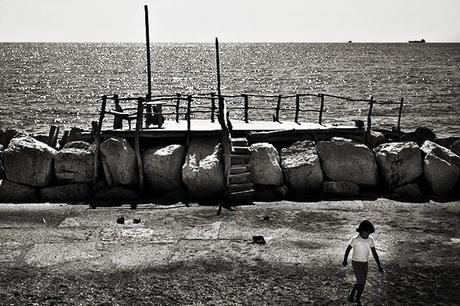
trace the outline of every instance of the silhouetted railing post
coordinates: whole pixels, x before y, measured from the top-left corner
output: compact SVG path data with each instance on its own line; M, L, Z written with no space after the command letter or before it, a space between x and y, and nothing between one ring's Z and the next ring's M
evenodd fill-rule
M397 128L398 133L401 129L400 126L402 114L403 106L404 98L401 98L401 100L399 110L399 111L398 117Z
M296 94L296 100L295 104L296 102L295 117L295 123L298 123L298 119L300 106L300 95L298 94Z
M278 122L280 122L279 117L280 108L282 96L280 95L278 95L277 105L276 110L275 120Z
M188 95L187 98L187 116L186 114L187 120L187 137L186 142L187 148L190 144L191 130L191 108L192 96Z
M249 103L249 99L247 94L242 94L242 95L244 99L244 117L245 123L248 123L249 122L248 115Z
M373 96L371 96L369 102L369 109L367 121L366 141L366 144L368 145L370 144L371 128L372 120L371 118L373 109L374 99L373 101Z
M176 105L176 120L177 124L179 122L179 118L180 114L179 115L180 109L180 103L181 95L180 93L176 93L177 98Z
M210 93L211 97L211 122L214 123L215 121L215 112L216 106L215 101L216 97L215 99L215 93L213 92Z
M151 66L150 61L151 63L150 56L150 46L149 27L148 9L148 5L144 5L145 17L146 41L146 45L147 65L148 91L147 96L147 100L151 98L152 89L151 91Z
M138 100L137 107L137 114L135 134L135 151L137 162L138 168L139 182L140 192L143 193L144 187L144 174L143 163L140 150L140 132L142 128L143 124L143 120L144 114L143 115L144 104L143 106L144 99L140 97Z
M118 116L115 116L114 119L113 125L113 129L121 129L123 124L122 123L122 118ZM121 105L120 107L120 102L119 97L116 93L113 98L114 98L115 111L120 112L122 112L123 111Z
M321 102L320 106L319 119L319 124L322 124L322 117L324 109L324 94L320 94Z

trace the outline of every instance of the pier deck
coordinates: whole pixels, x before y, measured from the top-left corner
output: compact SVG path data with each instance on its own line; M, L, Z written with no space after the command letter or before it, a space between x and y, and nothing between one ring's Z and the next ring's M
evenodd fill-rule
M276 138L276 136L282 136L284 140L286 136L296 137L300 135L313 137L318 136L331 135L335 136L348 135L358 135L362 136L364 132L364 128L359 128L353 125L340 125L309 123L281 122L265 121L251 121L247 123L243 120L232 120L232 134L239 135L246 135L249 139L254 141L267 138ZM166 120L161 128L154 126L140 130L140 138L175 138L186 137L188 131L187 120L181 120L178 122L171 120ZM190 121L190 133L194 136L219 136L221 132L221 126L217 121L203 120L196 119ZM131 138L135 136L135 129L103 129L101 132L102 137L108 137L115 136Z

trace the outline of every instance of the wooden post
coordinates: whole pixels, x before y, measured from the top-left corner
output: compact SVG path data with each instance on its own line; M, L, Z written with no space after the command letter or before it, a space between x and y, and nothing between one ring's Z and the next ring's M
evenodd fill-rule
M47 144L52 147L53 147L53 144L57 128L58 127L53 125L51 126L50 127L48 138Z
M245 123L249 123L248 116L249 100L248 95L246 94L242 94L242 95L244 99L244 117Z
M143 164L140 149L140 132L142 128L143 124L143 104L144 100L143 98L139 98L138 100L137 111L136 126L135 133L135 152L138 166L139 182L139 186L141 194L143 193L144 187L144 173Z
M53 148L56 148L57 143L60 130L59 126L58 128L57 126L54 134L51 140L50 146Z
M220 69L219 48L218 38L216 36L215 40L216 56L217 77L217 87L218 95L219 111L218 118L220 125L224 124L225 118L223 100L221 96L221 88Z
M122 118L118 116L114 115L113 129L122 129ZM121 112L123 111L121 106L120 105L119 97L116 93L114 96L115 111L116 110L117 112Z
M180 93L176 93L177 98L176 105L176 122L179 123L179 119L180 115L179 113L180 109L180 101L181 95Z
M187 148L190 144L191 132L191 108L192 96L188 95L187 98L187 137L186 142Z
M215 100L215 93L213 92L211 92L211 122L214 123L215 121L215 111L216 107Z
M151 98L152 89L151 82L151 70L150 49L150 45L149 28L148 7L147 5L144 5L145 17L146 40L146 44L147 62L147 68L148 88L147 99Z
M404 99L405 98L401 98L399 110L398 116L397 129L398 133L401 129L400 126L402 114Z
M279 117L280 108L282 96L280 95L278 95L277 105L276 110L275 120L278 122L280 122Z
M69 137L69 131L67 130L65 130L62 139L61 137L61 141L60 144L59 149L62 149L65 145L66 144Z
M102 98L102 101L100 114L98 124L98 131L100 132L102 128L102 123L105 115L106 109L107 97L105 94Z
M374 103L373 96L371 96L369 102L369 109L367 121L366 141L366 144L369 145L370 143L371 127L372 121L371 117L372 115L373 105Z
M324 94L320 94L321 102L320 106L319 119L319 123L321 126L322 122L322 117L324 109Z
M296 100L295 104L296 102L295 117L295 123L298 123L299 112L300 108L300 95L298 94L296 94Z
M96 121L92 121L92 131L95 136L95 149L93 165L93 187L95 186L98 180L99 169L99 165L100 145L100 127Z

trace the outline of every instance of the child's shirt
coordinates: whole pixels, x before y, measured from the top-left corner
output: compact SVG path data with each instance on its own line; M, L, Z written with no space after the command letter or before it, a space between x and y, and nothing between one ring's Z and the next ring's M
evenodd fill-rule
M369 235L367 239L364 239L358 234L351 239L349 243L352 248L352 260L355 261L363 262L367 262L370 252L370 248L375 247L374 239L370 236Z

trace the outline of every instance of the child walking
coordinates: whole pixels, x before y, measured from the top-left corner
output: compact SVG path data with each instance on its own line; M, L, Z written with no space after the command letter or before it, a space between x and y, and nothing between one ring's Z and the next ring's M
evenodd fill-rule
M347 266L348 262L348 255L353 248L352 259L352 267L356 278L356 282L349 294L347 300L350 302L356 302L355 305L360 306L362 305L360 300L365 286L368 272L368 261L369 253L371 252L378 266L379 272L384 273L377 253L375 247L374 239L369 235L375 232L373 224L367 220L363 220L356 230L358 234L352 237L346 250L342 264L343 266ZM355 299L355 292L356 294L356 301Z

